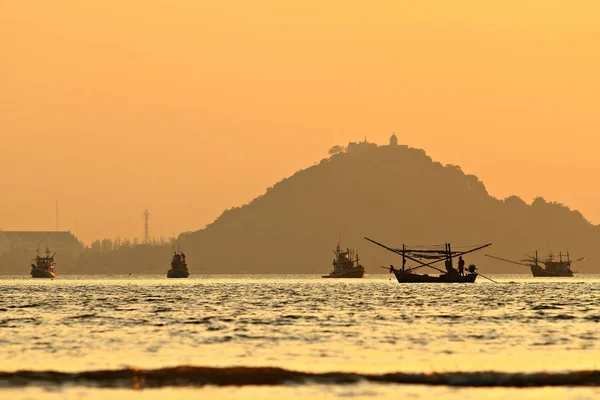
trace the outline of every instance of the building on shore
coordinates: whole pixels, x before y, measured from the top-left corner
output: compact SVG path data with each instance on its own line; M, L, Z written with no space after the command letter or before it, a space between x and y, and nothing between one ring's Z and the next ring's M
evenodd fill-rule
M38 250L43 253L47 246L52 253L57 253L57 262L75 263L78 260L84 247L76 236L69 231L0 231L0 259L9 257L12 258L27 258L31 259L35 257Z

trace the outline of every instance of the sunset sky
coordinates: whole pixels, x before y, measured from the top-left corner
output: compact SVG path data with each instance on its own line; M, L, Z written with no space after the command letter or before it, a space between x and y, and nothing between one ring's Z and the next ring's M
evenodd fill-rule
M279 180L326 157L330 146L365 139L384 145L393 131L402 143L424 149L434 160L458 165L483 180L491 195L502 198L515 193L529 202L538 195L581 211L592 223L600 224L600 2L596 0L444 1L330 1L77 0L0 0L0 230L54 230L56 199L60 205L59 228L71 230L87 243L98 237L142 237L144 208L151 210L151 236L170 236L204 227L227 208L243 205Z

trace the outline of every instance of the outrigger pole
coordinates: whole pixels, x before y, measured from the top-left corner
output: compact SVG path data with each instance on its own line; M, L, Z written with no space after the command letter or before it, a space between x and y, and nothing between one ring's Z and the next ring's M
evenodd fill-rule
M488 243L486 244L467 251L461 252L456 253L455 255L451 255L451 253L449 250L448 254L450 255L449 258L442 258L427 264L424 264L420 261L416 260L418 262L422 264L421 266L414 267L408 270L409 273L413 270L426 266L437 269L437 268L431 266L430 264L436 263L447 259L451 259L456 257L479 250L486 247L490 246L492 243ZM498 282L480 273L477 273L477 275L482 277L494 283L498 284ZM438 269L438 271L442 271L440 270Z
M519 265L527 267L531 266L529 265L531 264L527 264L510 260L487 254L484 255L487 257L488 257L503 261ZM531 257L532 261L537 260L537 258L535 258ZM529 255L528 257L530 257Z
M444 271L435 267L432 267L431 264L433 264L443 260L444 259L439 259L435 261L428 264L424 264L422 262L407 255L402 251L399 251L395 249L393 249L371 239L366 237L363 238L377 245L397 254L401 255L406 258L419 263L423 264L417 268L428 266L440 272L444 273L447 271ZM408 272L409 272L413 269L409 269Z
M449 259L455 258L484 248L489 246L493 243L487 243L487 244L462 252L457 252L453 254L450 253ZM411 271L415 269L427 266L431 266L433 264L446 260L446 257L442 258L440 258L429 263L425 264L418 260L415 261L423 265L421 265L412 268L408 270Z
M476 251L491 245L491 243L487 244L464 252L457 252L456 254L452 255L447 258L446 257L438 259L429 263L425 264L418 260L413 260L423 265L411 268L407 270L409 272L427 266L435 269L444 273L446 272L431 266L434 264L442 261L449 260L456 257ZM497 284L497 282L487 277L480 273L477 274Z
M402 255L411 260L422 265L411 268L407 270L408 272L424 267L430 267L439 271L443 273L447 272L432 266L432 265L442 261L446 260L446 257L437 259L428 263L424 263L419 260L406 255L401 251L394 249L388 247L367 237L363 237L367 240L379 246L384 248L397 254ZM457 252L449 257L451 258L455 258L481 249L489 246L493 243L487 243L487 244L477 247L473 249L462 252Z

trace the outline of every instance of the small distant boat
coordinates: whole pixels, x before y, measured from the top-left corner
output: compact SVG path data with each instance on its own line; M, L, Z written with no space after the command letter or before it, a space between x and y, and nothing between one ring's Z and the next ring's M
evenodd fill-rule
M334 252L335 257L332 263L334 269L330 274L321 276L324 278L362 278L364 275L365 269L359 262L358 252L356 256L354 260L354 250L346 248L346 251L342 251L340 247L339 241Z
M536 250L535 256L525 255L528 258L518 261L514 261L491 255L486 254L487 257L493 258L502 261L524 266L529 267L534 277L573 277L575 272L571 270L571 265L576 262L584 260L584 257L573 261L571 261L569 251L564 255L559 251L559 261L555 261L553 252L550 249L547 257L540 259ZM562 258L566 256L566 260Z
M171 269L168 271L167 276L169 278L188 278L190 274L189 270L187 266L185 255L183 252L178 249L178 251L174 252L171 263Z
M425 247L423 246L414 246L414 248L408 248L404 245L399 249L394 249L373 240L365 237L365 239L377 245L397 254L402 256L402 265L401 269L397 269L392 265L382 268L387 269L394 274L399 283L474 283L476 279L480 275L488 280L495 281L476 272L477 268L474 264L464 267L463 255L482 249L491 245L491 243L479 246L464 249L460 251L452 251L450 242L445 244L442 250L442 245ZM433 276L426 274L418 274L413 271L424 267L429 267L442 273L437 276ZM433 266L433 265L444 261L446 271ZM407 260L414 261L419 265L410 268L406 266ZM453 259L459 257L458 269L453 266ZM433 260L426 263L420 259Z
M33 262L31 265L31 276L34 278L56 278L54 257L56 253L50 255L50 251L46 246L45 256L40 256L38 251L36 257L32 260Z

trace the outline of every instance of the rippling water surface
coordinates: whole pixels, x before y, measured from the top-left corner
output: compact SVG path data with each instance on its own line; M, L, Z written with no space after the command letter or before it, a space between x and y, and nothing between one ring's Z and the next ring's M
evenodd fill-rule
M305 373L350 372L375 376L391 372L411 373L413 377L425 373L456 374L468 386L478 386L481 372L490 371L503 374L525 373L533 383L536 372L563 372L600 369L599 325L600 319L600 276L548 280L523 276L492 276L499 284L483 281L473 284L399 284L385 276L370 276L361 280L325 280L315 276L195 276L186 280L170 280L160 276L64 277L53 280L36 280L24 277L0 278L0 336L1 372L10 373L19 370L74 372L135 368L156 369L186 365L204 367L278 367ZM413 394L418 398L441 396L457 398L507 396L517 390L521 398L578 396L586 399L600 396L598 388L539 388L534 391L510 388L452 389L448 386L404 385L358 379L358 383L312 382L291 385L234 387L193 384L162 384L135 394L135 398L158 398L170 393L186 399L202 394L220 397L388 397ZM130 388L98 389L106 383L87 385L73 381L58 385L47 379L25 390L16 376L0 377L0 392L13 398L36 398L41 391L46 397L103 398L119 390L119 397L134 396ZM147 376L136 387L153 386Z

